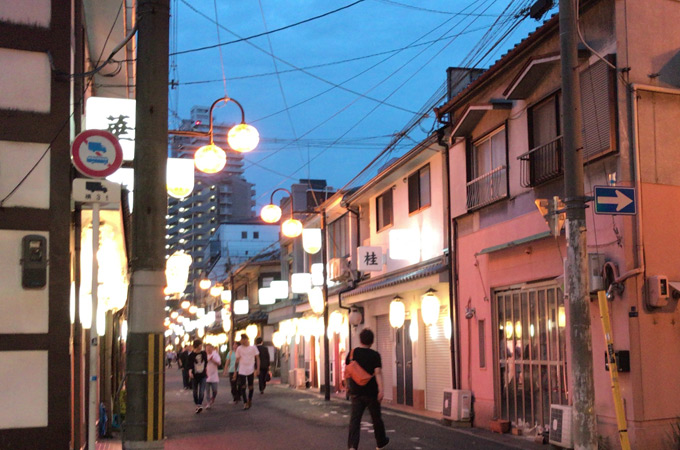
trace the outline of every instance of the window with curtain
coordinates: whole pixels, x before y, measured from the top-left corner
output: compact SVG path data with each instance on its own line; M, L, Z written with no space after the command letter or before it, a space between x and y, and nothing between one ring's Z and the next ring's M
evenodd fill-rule
M408 189L409 209L409 213L413 213L430 205L431 201L430 196L430 166L427 164L412 174L408 178Z
M390 188L376 198L376 226L378 232L393 224L393 199L392 188Z

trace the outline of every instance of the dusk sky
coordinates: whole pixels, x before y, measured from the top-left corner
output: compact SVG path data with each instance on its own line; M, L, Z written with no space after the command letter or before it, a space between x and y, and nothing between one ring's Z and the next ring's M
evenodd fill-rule
M225 94L239 101L244 107L247 121L258 128L261 138L260 146L245 156L246 179L255 184L257 209L269 202L269 195L276 187L287 187L301 178L325 178L332 187L341 188L387 146L395 135L416 119L428 114L372 169L353 184L362 184L375 175L377 168L392 157L400 156L440 125L436 124L431 107L443 104L446 67L487 67L541 24L533 19L517 17L518 13L531 5L533 1L462 0L458 1L424 0L230 0L173 0L171 43L171 64L171 79L178 83L170 92L171 127L180 118L189 118L192 105L208 105ZM283 27L343 8L337 12L287 29L244 41L198 51L187 51L228 42ZM221 123L230 123L240 120L238 107L229 104L216 110L215 121Z

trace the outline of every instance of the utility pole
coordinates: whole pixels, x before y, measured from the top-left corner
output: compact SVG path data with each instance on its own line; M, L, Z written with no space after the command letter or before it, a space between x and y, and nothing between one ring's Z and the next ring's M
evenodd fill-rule
M328 278L327 261L328 257L327 240L327 221L325 208L321 212L322 238L323 288L324 310L323 314L324 322L324 333L323 337L324 353L324 372L325 386L324 397L326 401L330 401L331 388L330 385L330 350L328 334L329 319L328 296Z
M129 330L127 344L127 412L123 430L123 449L163 449L164 391L164 331L163 320L165 303L163 291L165 284L165 217L167 213L166 173L167 160L169 20L170 0L137 0L138 25L136 95L136 139L134 165L134 210L132 219L132 257L131 261L132 291L129 306Z
M587 257L583 161L583 146L580 104L580 89L577 44L577 14L575 0L559 0L559 17L563 110L564 170L566 218L567 254L566 292L568 298L570 323L572 395L573 405L573 434L575 450L597 450L597 436L594 406L594 391L591 328L589 310L589 297L586 279Z

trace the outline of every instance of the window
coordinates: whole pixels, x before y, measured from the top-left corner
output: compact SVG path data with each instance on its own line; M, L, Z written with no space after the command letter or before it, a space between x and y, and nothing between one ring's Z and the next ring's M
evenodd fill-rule
M328 246L329 252L329 258L340 258L348 256L350 252L349 249L349 236L348 215L346 214L328 225L328 234L330 242Z
M259 232L255 231L254 233L253 231L253 239L259 239Z
M482 207L507 196L506 134L505 126L503 126L484 137L476 141L469 146L468 161L467 205L469 209Z
M429 163L408 177L408 189L409 209L409 213L413 213L430 205L430 170Z
M479 352L479 368L486 368L485 341L485 320L478 320L478 330Z
M614 84L612 80L613 75L605 61L597 61L580 73L581 108L583 131L583 160L587 161L609 151L614 148L612 134L614 118L610 97Z
M392 188L389 189L376 198L376 219L377 231L380 231L386 227L393 224L393 201Z
M518 157L521 162L521 185L525 187L535 186L558 177L563 173L562 160L562 151L560 94L558 93L550 96L529 109L529 151Z
M242 231L241 234L241 238L243 239L247 239L247 231Z

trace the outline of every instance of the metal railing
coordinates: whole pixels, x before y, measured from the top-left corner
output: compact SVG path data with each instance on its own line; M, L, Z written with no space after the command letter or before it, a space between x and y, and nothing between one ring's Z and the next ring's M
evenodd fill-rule
M475 209L487 205L507 196L507 166L503 165L498 167L487 173L467 183L467 209Z
M521 162L520 177L520 182L523 187L533 187L558 177L563 174L562 136L559 136L551 141L543 145L530 150L530 151L519 156L518 158Z

